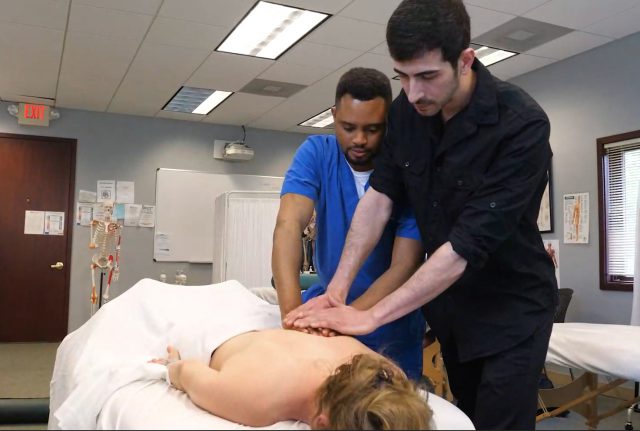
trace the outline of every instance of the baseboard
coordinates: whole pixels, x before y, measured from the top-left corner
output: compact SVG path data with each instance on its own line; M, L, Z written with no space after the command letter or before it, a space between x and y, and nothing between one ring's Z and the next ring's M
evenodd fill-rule
M49 398L30 398L26 399L12 398L0 398L0 424L32 424L47 423L49 414Z

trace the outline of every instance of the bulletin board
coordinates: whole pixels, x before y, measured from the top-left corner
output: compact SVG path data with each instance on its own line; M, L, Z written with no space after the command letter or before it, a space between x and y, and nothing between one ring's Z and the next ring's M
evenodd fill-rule
M196 171L160 168L156 174L156 219L154 235L154 260L165 262L211 263L213 259L213 243L215 218L214 207L216 197L226 192L235 191L280 191L284 178L266 176L235 174L218 174Z

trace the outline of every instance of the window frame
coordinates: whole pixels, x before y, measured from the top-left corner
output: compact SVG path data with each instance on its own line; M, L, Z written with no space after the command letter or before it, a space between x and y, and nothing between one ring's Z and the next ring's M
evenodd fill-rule
M608 238L607 226L608 218L608 207L605 198L607 180L608 180L604 162L606 154L605 145L617 142L640 138L640 130L598 138L596 140L597 145L598 181L599 247L600 290L623 291L633 291L634 278L626 276L613 276L609 274L607 270L608 256L607 250Z

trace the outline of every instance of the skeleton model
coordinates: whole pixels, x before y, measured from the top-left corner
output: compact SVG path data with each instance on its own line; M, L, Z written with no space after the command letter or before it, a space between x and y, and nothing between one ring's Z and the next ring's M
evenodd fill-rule
M109 300L109 294L110 286L112 281L117 281L119 274L119 256L122 226L117 223L112 217L113 211L113 202L106 202L103 204L104 210L104 217L100 220L92 219L91 228L91 237L89 247L91 249L96 249L97 253L92 256L91 271L92 280L91 301L91 316L95 313L99 298L96 290L95 273L97 267L102 275L108 273L107 285L101 298L106 302Z

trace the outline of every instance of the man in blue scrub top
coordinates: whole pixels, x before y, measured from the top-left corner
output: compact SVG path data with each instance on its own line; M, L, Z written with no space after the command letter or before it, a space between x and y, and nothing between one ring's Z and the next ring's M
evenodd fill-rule
M376 247L356 277L348 292L326 292L326 288L335 273L354 212L360 198L368 187L368 180L373 168L373 161L385 132L386 117L392 96L389 78L375 69L353 68L341 77L336 90L335 105L332 109L335 125L335 135L312 135L299 147L286 174L281 193L281 201L274 236L272 267L282 319L304 301L318 308L328 307L333 303L346 303L363 310L371 307L406 281L423 261L424 254L415 220L408 210L395 209ZM410 378L419 379L422 373L422 341L425 331L424 319L419 309L366 335L356 337L371 348L384 354L399 363ZM301 293L299 276L302 262L301 238L315 208L317 233L314 252L314 263L320 282Z

